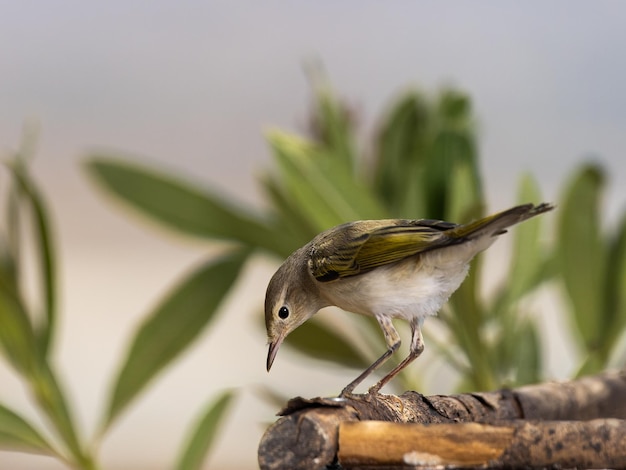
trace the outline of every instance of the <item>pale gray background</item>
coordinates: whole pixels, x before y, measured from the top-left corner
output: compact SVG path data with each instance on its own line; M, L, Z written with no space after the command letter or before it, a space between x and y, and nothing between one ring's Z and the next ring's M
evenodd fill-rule
M606 203L612 217L625 208L626 144L626 4L618 1L486 2L396 1L293 2L93 1L0 1L0 149L4 156L17 147L24 121L37 120L42 128L35 171L51 203L60 245L63 314L56 355L85 432L91 432L97 423L107 385L133 328L162 291L194 263L220 248L152 232L111 205L88 183L79 165L88 151L99 147L124 150L218 188L246 202L258 204L255 177L271 162L262 131L273 125L298 131L306 119L310 90L301 67L308 60L321 60L336 90L360 108L367 137L388 100L410 85L431 91L450 83L471 93L479 121L480 146L489 202L494 211L514 202L514 185L521 171L535 173L547 198L554 199L574 166L590 156L604 163L612 180ZM243 391L207 468L255 468L258 438L274 410L257 399L249 385L259 383L281 387L287 395L336 393L355 372L330 369L281 353L269 377L264 371L265 343L252 318L260 312L265 285L275 265L263 260L253 265L217 323L126 413L103 444L102 453L106 468L168 469L191 418L215 392L226 387L241 387ZM4 363L0 363L0 400L36 420L21 386ZM551 356L550 371L555 378L567 377L572 365L565 345L546 340ZM60 468L49 460L0 452L0 468ZM545 328L563 328L556 316ZM448 383L434 384L434 391L447 391ZM540 311L553 311L547 301Z

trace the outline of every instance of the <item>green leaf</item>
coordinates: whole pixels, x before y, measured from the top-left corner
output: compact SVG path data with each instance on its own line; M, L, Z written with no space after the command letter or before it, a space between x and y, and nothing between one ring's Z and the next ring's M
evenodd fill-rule
M27 169L23 163L19 161L7 166L11 170L16 191L19 187L19 194L15 194L16 199L24 199L30 209L38 259L40 269L42 294L44 309L44 314L38 334L41 345L41 351L45 356L49 351L53 338L56 321L56 266L50 227L50 223L45 203L37 187L28 174ZM14 221L16 230L19 222Z
M536 217L515 227L513 235L513 256L508 284L509 294L513 299L519 298L533 286L540 264L542 252L539 242L541 224L544 217ZM518 198L520 204L540 201L541 199L536 181L529 175L525 175L521 180Z
M512 257L507 280L496 301L493 309L496 314L504 314L511 309L515 302L539 286L539 284L555 274L553 270L547 269L545 252L541 244L541 230L543 226L544 215L527 221L514 227L510 232L513 239ZM517 199L520 204L541 201L541 196L536 181L529 173L521 177Z
M279 182L274 178L267 176L261 180L262 185L272 204L272 210L276 212L276 220L274 224L276 230L288 233L290 243L283 246L282 250L279 254L282 258L286 258L294 251L301 246L305 244L318 233L310 222L295 205L289 195L285 193Z
M351 339L346 336L337 329L316 318L312 318L292 332L286 339L285 344L312 358L346 366L352 368L366 368L370 363L366 357L355 347Z
M0 449L48 455L57 455L57 453L53 448L41 435L37 430L23 418L8 408L0 404Z
M329 199L327 194L321 194L308 177L309 166L306 161L308 157L308 147L313 145L301 139L283 133L273 132L267 136L273 151L280 174L280 178L286 195L309 222L317 233L345 221L346 216L341 214L334 205L332 200L337 198L336 193ZM347 218L352 216L353 212L348 210Z
M609 248L609 251L606 282L606 310L607 320L606 324L607 328L604 332L604 342L605 354L607 358L618 341L621 334L626 327L626 215L625 213Z
M87 462L88 458L84 455L78 440L69 408L65 400L64 395L52 371L40 352L37 340L25 312L16 296L7 289L7 284L0 283L0 342L9 360L18 372L25 378L38 405L43 410L59 433L77 461L83 463Z
M446 219L452 221L459 223L463 223L480 217L482 209L482 202L476 188L473 174L473 170L468 162L460 161L451 168L451 173L449 178L451 183L448 187L449 192L446 198L447 206L445 209Z
M52 368L44 360L36 371L31 375L29 380L32 393L39 406L46 414L55 427L58 432L62 437L65 444L70 451L78 466L82 468L92 468L93 463L90 456L85 454L76 432L70 409L64 393Z
M470 378L478 389L487 389L492 382L489 371L491 366L487 349L481 336L481 331L485 318L485 309L479 298L481 261L479 256L472 264L470 273L458 290L452 295L449 305L452 316L447 316L446 326L459 345L471 366L469 373L474 377ZM456 161L450 170L449 183L446 188L448 192L445 199L446 205L443 210L448 220L459 222L466 222L479 218L483 207L481 194L476 185L471 162L461 159Z
M259 247L274 252L280 252L280 248L286 241L281 233L273 230L260 220L227 203L221 198L207 191L168 174L135 164L100 156L94 156L87 163L87 171L101 187L142 214L170 229L189 235L213 239L222 239L240 242L250 246Z
M273 132L267 136L274 152L286 193L314 229L318 232L348 221L369 218L382 218L386 213L365 184L355 179L346 167L312 144L295 136L280 132Z
M542 369L542 350L536 324L527 319L520 322L515 330L515 334L519 338L512 343L516 346L515 357L510 365L516 369L516 385L535 383L539 382L541 378L540 373ZM508 336L510 332L504 332Z
M31 375L37 370L39 362L39 351L35 335L29 318L20 299L14 281L4 272L0 272L0 345L9 361L17 371L27 376Z
M475 147L471 118L469 98L462 94L449 90L442 93L439 99L437 116L438 120L436 127L433 131L432 142L428 157L425 163L423 183L426 191L427 207L427 216L431 218L446 218L445 210L450 203L446 200L452 193L450 175L458 164L467 164L470 171L472 192L477 195L477 200L482 203L483 199L482 185L479 174L477 153Z
M483 335L484 318L487 311L477 297L479 283L471 278L479 279L476 272L470 274L461 286L451 297L448 305L452 315L446 316L446 326L465 357L470 366L468 370L468 375L464 380L473 384L473 390L490 390L497 385L494 377L495 367L491 360L489 347ZM476 260L472 269L476 269Z
M606 249L600 234L600 193L604 185L604 175L599 167L590 165L584 167L574 176L565 193L559 212L559 241L558 245L561 271L566 290L573 308L573 319L587 349L592 351L600 347L602 340L602 332L607 331L605 307L603 295L605 283Z
M21 267L19 263L21 256L23 242L21 218L22 213L21 208L22 203L16 183L14 181L8 193L6 212L6 224L7 230L6 239L3 237L1 241L3 242L2 249L2 282L6 283L10 283L11 289L16 290L21 276Z
M467 362L460 358L456 347L454 347L457 343L448 341L444 338L439 338L438 335L431 334L428 330L424 329L423 332L425 343L430 348L432 348L436 351L437 357L441 358L449 366L453 368L461 375L469 375L471 371L469 369ZM445 321L445 315L440 314L439 316L434 318L434 320Z
M219 429L221 423L233 399L233 391L227 391L210 404L199 420L195 425L176 467L179 470L197 470L202 468L202 464L210 450Z
M46 415L63 440L77 464L89 469L91 462L88 456L84 454L75 431L70 411L61 388L46 359L46 354L49 349L55 320L54 282L52 248L48 231L48 223L42 200L38 194L35 185L29 180L23 163L18 160L14 165L10 167L16 189L12 196L14 203L13 209L9 215L16 224L24 199L33 211L36 237L40 254L40 265L43 277L44 301L47 311L40 334L36 334L30 318L20 294L18 274L19 270L3 265L0 274L0 344L9 361L27 383L39 407ZM14 250L19 250L20 241L12 243Z
M320 86L317 91L317 109L314 118L314 130L318 138L335 158L348 170L353 171L355 164L355 154L351 126L350 114L347 108L333 96L330 87Z
M584 377L593 374L595 374L604 369L606 364L606 359L600 356L598 352L600 350L593 350L587 354L581 365L573 377L577 378Z
M125 361L121 367L111 395L103 427L103 432L159 372L191 344L214 317L222 301L236 280L250 252L245 250L232 253L216 261L212 261L201 266L173 289L150 315L146 318L134 337Z
M388 217L388 212L377 198L376 194L366 184L364 180L357 177L344 166L335 164L332 155L320 154L310 160L317 165L321 173L324 174L329 183L328 185L321 184L319 188L322 191L333 189L341 196L335 202L340 204L340 199L345 200L346 204L353 209L354 213L351 219L344 220L378 219Z
M383 200L393 216L413 218L425 215L423 179L423 166L428 138L430 114L426 104L419 94L412 92L404 95L394 104L383 122L383 128L378 139L378 146L375 164L374 183L379 196Z

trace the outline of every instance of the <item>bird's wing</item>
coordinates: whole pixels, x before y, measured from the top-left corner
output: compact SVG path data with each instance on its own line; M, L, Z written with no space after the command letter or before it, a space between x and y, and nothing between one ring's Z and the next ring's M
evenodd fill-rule
M456 224L436 220L423 219L419 220L365 221L344 225L324 234L312 243L308 262L311 273L320 283L364 273L377 267L396 262L424 251L448 244L454 240L445 235L445 231L457 227Z

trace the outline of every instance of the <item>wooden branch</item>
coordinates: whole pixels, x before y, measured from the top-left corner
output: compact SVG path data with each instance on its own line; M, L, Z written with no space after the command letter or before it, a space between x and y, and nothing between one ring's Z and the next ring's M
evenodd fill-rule
M279 413L282 417L267 430L259 445L259 463L262 470L299 469L322 469L336 461L339 444L340 423L372 420L399 423L493 423L505 420L584 420L608 418L626 419L626 372L607 372L599 375L562 383L548 383L495 392L426 397L416 392L405 392L402 396L386 395L355 395L346 399L326 398L307 399L296 398L289 401L286 408Z
M626 420L607 419L588 421L512 421L491 425L472 423L442 424L415 424L372 421L341 423L339 431L339 447L338 460L342 468L356 470L377 468L393 469L447 467L476 467L539 468L557 465L564 468L626 468Z

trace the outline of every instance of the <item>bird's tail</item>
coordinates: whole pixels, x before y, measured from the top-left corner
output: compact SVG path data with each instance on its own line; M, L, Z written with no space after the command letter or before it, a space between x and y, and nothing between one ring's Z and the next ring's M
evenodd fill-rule
M460 225L446 232L452 237L459 240L465 240L479 238L484 236L493 237L500 235L506 232L506 228L512 226L535 216L554 209L554 205L547 203L542 203L537 205L531 204L520 205L507 210L478 220L467 224Z

